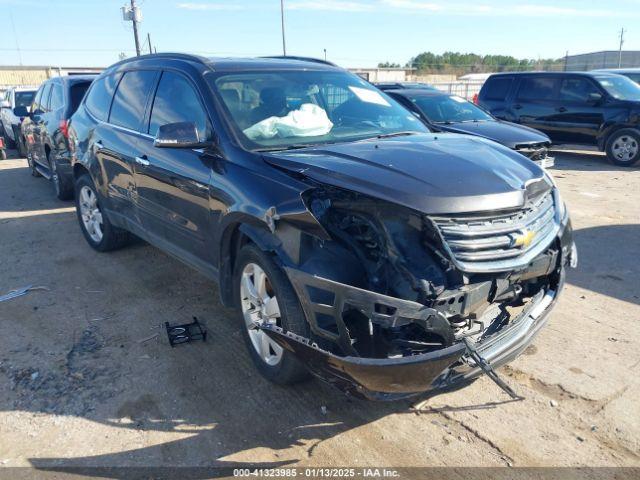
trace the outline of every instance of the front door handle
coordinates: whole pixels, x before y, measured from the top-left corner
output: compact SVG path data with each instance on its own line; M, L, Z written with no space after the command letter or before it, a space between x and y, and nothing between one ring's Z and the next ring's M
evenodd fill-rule
M147 159L146 155L142 155L144 156L136 156L135 158L135 162L140 165L145 166L149 166L150 164L149 160Z
M514 104L516 105L513 105L513 108L517 110L522 109L522 105L518 104Z
M565 107L560 107L556 109L558 110L557 111L562 113L567 111L567 108Z

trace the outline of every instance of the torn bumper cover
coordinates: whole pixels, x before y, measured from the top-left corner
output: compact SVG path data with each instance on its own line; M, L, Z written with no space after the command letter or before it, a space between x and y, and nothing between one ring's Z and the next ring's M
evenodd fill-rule
M351 356L337 356L320 348L309 340L270 324L258 326L285 349L296 355L315 375L349 394L375 400L392 400L425 392L429 390L451 388L465 383L483 373L481 369L470 357L463 342L428 353L403 357L382 359ZM494 369L513 360L528 346L545 323L562 286L562 280L556 290L541 291L527 308L496 334L477 343L474 348ZM314 276L314 282L331 282ZM345 285L341 285L348 292L355 288ZM423 311L431 309L421 306Z

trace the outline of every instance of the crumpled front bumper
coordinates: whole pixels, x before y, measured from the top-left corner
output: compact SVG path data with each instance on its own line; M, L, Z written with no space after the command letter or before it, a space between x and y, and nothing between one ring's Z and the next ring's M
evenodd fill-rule
M450 388L463 384L482 374L482 370L469 355L463 342L430 353L394 358L365 358L357 356L338 356L321 348L310 340L285 331L274 325L256 325L286 350L294 354L313 374L352 395L375 400L393 400L422 393L430 390ZM392 323L399 317L411 317L419 321L435 323L438 313L429 308L417 303L389 297L299 272L286 269L308 317L321 311L328 314L342 311L344 304L356 305L364 313ZM524 351L544 325L563 287L566 266L575 266L576 254L570 223L566 221L560 232L561 258L556 281L552 289L541 290L521 312L504 327L494 334L477 342L474 348L493 369L513 360ZM336 298L333 306L314 304L302 292L303 284L333 289ZM386 313L391 306L392 314L385 314L383 319L376 310L376 305L383 305Z

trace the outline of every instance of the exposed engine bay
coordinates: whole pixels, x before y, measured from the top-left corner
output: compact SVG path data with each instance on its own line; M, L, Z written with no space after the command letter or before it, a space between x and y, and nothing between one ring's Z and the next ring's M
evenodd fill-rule
M287 273L298 295L311 327L312 339L323 349L336 355L384 359L399 358L442 350L469 338L479 342L501 330L538 295L556 286L561 259L559 240L553 241L522 268L495 272L466 272L458 268L450 249L453 241L447 243L434 218L357 193L329 187L309 191L304 200L310 211L333 240L326 241L310 235L303 235L300 244L298 268L287 268ZM488 253L484 247L494 239L493 232L484 232L473 241L480 243L477 252ZM515 236L499 254L507 258L520 255L523 249L508 251L521 237ZM502 229L513 231L522 236L520 223ZM491 265L492 258L475 263ZM553 222L553 200L548 221ZM515 212L516 217L521 220L523 212ZM541 193L552 199L549 190Z

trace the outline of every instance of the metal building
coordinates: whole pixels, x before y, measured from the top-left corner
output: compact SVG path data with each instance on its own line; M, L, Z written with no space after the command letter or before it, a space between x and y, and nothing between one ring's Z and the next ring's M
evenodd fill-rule
M622 51L621 56L618 50L611 50L574 55L570 55L566 57L566 71L585 71L604 68L631 68L640 67L640 51Z

